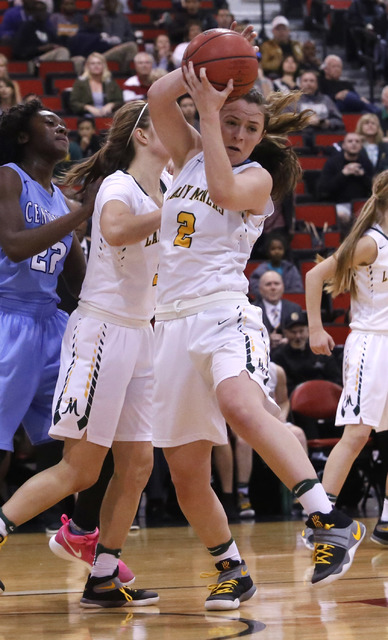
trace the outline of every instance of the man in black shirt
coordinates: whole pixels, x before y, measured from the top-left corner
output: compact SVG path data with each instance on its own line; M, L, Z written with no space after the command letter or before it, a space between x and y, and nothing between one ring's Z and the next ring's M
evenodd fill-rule
M321 92L327 95L334 101L338 108L343 113L364 112L379 113L378 107L370 103L366 98L359 95L350 81L341 78L343 70L343 64L341 58L335 55L328 55L323 62L323 72L320 76L319 81L319 88Z
M292 312L285 321L283 333L289 342L281 344L271 352L271 360L282 367L286 373L288 393L290 395L297 385L308 380L319 379L328 380L342 385L342 375L341 366L337 359L333 356L329 356L316 355L311 351L308 341L308 335L307 318L305 312Z

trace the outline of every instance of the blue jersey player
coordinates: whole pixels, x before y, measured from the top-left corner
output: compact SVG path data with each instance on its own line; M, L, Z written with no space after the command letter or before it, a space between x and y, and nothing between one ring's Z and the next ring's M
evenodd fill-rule
M56 114L43 108L38 100L26 105L18 105L0 118L0 237L0 461L13 449L13 437L19 425L23 425L34 445L50 439L47 434L51 423L51 403L58 372L61 341L68 315L57 308L58 297L56 291L58 276L63 271L66 283L73 295L78 296L85 270L85 259L77 238L72 233L73 229L93 213L94 193L90 193L82 205L66 198L52 182L54 166L66 156L69 143L65 123Z

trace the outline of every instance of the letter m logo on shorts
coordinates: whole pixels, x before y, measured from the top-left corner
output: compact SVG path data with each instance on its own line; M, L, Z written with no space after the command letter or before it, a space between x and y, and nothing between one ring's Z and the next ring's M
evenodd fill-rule
M66 410L62 412L62 415L66 415L64 414L68 413L70 414L74 412L77 417L79 417L79 414L77 410L77 398L73 399L75 398L70 397L69 401L68 401Z

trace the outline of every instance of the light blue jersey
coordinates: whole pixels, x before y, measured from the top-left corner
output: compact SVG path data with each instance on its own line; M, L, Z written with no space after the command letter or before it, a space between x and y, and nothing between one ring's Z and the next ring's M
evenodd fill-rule
M59 368L61 342L67 321L67 313L57 309L58 296L56 292L57 282L72 242L72 234L68 234L53 246L37 255L18 263L12 262L0 247L0 449L13 451L13 438L18 426L22 423L34 445L49 441L48 430L51 423L51 411L52 399ZM15 164L11 163L7 165L18 173L22 181L20 204L27 229L32 229L64 215L69 211L60 189L54 186L52 195Z
M56 304L59 300L56 290L58 277L63 269L65 259L70 249L72 241L72 234L68 234L61 240L48 249L32 257L18 263L12 262L0 247L0 308L15 309L22 303L24 314L30 302L32 314L36 305L47 305L55 312ZM20 198L20 204L25 222L26 229L31 229L47 223L68 213L69 210L64 197L59 188L53 185L53 194L51 195L16 164L10 163L6 165L18 173L22 182L22 192Z

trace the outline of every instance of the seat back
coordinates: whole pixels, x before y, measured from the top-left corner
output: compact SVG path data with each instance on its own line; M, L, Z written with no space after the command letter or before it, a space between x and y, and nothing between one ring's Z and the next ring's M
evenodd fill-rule
M291 396L291 411L315 419L329 419L335 417L337 406L342 390L341 386L330 381L322 380L311 380L298 385L293 392Z

